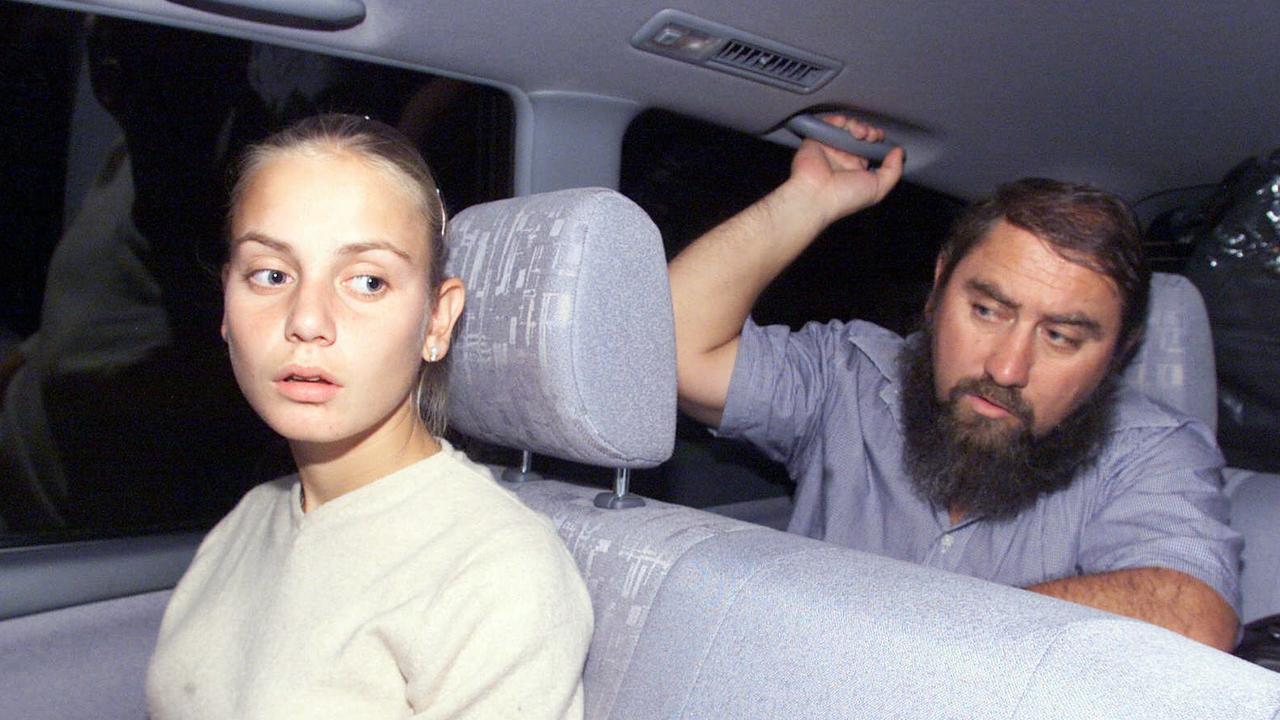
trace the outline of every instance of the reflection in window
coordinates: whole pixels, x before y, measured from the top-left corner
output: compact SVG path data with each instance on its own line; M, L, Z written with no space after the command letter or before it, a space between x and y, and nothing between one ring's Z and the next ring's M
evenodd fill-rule
M326 111L361 113L399 127L418 143L439 178L450 211L510 194L511 107L501 92L453 80L293 50L128 21L8 4L3 8L6 127L31 129L9 134L24 181L0 185L6 225L5 293L0 294L0 543L205 526L225 513L251 485L292 470L287 451L241 399L220 336L219 270L224 258L223 218L231 164L245 146L305 115ZM92 178L80 191L77 176Z

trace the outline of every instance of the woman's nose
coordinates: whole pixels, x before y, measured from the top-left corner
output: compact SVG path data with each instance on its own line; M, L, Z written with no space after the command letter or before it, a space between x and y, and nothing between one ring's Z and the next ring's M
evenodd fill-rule
M306 283L300 281L286 324L285 331L289 340L299 342L318 342L322 344L330 344L335 341L336 327L333 321L332 302L332 292L322 283Z

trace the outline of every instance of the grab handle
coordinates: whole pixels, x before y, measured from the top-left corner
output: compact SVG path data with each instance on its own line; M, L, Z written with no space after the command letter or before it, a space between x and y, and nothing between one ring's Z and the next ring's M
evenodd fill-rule
M875 163L880 163L895 146L884 142L873 143L855 139L843 128L834 126L811 114L801 114L791 117L786 123L786 128L802 138L809 138L842 151L861 156ZM904 150L904 165L906 159Z
M265 23L331 30L349 28L362 22L367 14L363 0L168 0L174 3L213 13Z

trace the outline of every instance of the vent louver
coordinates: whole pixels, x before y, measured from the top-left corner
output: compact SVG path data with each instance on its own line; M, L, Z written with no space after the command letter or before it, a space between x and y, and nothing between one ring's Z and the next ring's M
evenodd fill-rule
M785 55L758 47L736 40L728 40L713 57L712 61L778 80L808 87L810 77L821 77L828 69Z
M654 16L630 41L638 49L765 83L799 93L813 92L837 74L843 67L840 62L674 10L663 10Z

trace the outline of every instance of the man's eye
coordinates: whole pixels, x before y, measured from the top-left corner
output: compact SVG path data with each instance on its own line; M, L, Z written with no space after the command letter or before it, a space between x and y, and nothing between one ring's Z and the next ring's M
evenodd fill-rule
M989 307L979 303L972 303L972 312L976 317L984 319L994 319L996 315L995 311Z
M249 281L253 284L264 287L276 287L284 285L291 281L290 276L285 272L280 270L267 268L269 269L262 269L251 272L248 276Z
M376 276L368 275L358 275L347 281L348 286L353 290L359 294L366 295L377 295L384 291L387 285L383 279Z
M1074 349L1079 347L1082 342L1078 339L1054 330L1046 330L1045 335L1051 344L1066 349Z

